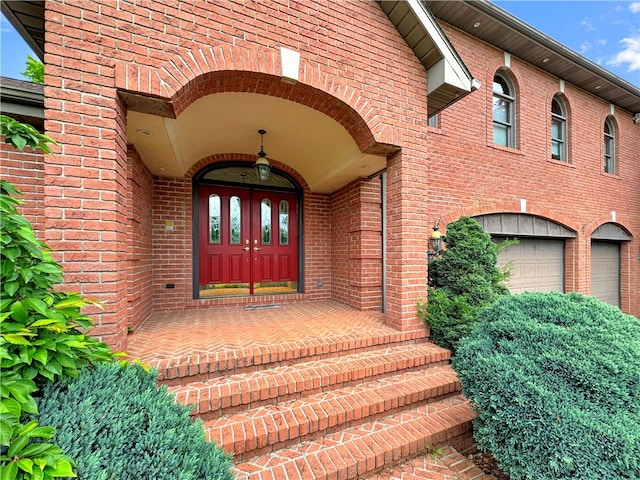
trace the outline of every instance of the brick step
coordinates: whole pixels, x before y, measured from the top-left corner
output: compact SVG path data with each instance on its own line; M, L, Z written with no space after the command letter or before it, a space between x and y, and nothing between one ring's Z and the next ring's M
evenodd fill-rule
M326 335L321 338L310 338L281 342L274 342L248 347L237 348L231 347L210 351L199 351L170 358L151 359L145 360L148 365L157 369L159 382L172 386L207 380L219 377L262 370L304 362L318 360L410 343L421 343L426 341L425 332L400 332L383 326L377 329L371 329L364 332L353 332L345 334Z
M303 443L254 458L248 461L236 464L235 471L238 480L286 479L291 480L325 480L332 479L351 480L373 475L381 470L425 453L429 447L445 446L454 440L471 434L473 413L467 400L457 395L447 399L388 416L354 427L335 432L313 441Z
M258 408L210 421L205 424L208 440L212 440L228 453L233 453L236 461L243 461L254 456L305 441L315 439L344 428L349 428L405 409L412 408L440 400L459 391L460 384L451 366L445 365L412 372L405 373L315 395L301 399Z
M366 480L418 480L423 479L436 480L495 480L494 476L484 473L474 462L451 447L444 447L441 452L422 455L404 463L385 469L381 472L370 477Z
M326 359L294 364L289 366L213 379L205 382L195 382L185 385L170 387L170 391L176 394L176 401L188 405L194 405L193 414L207 420L244 410L295 399L358 383L365 382L412 370L417 370L448 363L450 356L449 351L430 343L419 343L368 351Z

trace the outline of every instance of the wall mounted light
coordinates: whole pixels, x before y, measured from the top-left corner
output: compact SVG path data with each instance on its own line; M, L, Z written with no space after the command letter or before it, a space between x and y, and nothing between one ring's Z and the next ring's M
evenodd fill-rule
M433 231L430 237L429 242L431 249L428 253L428 262L432 261L439 253L442 247L442 234L439 230L437 222L433 227Z
M261 143L260 150L257 155L259 156L254 165L255 170L258 180L262 182L266 182L269 178L271 167L267 158L266 159L267 154L264 152L263 141L263 137L267 132L262 129L257 131L261 137Z

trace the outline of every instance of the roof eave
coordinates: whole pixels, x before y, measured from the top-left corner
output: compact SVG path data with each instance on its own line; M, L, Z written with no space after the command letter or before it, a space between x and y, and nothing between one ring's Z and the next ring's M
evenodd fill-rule
M427 78L428 86L427 95L428 115L432 116L479 87L479 83L475 80L438 23L436 19L421 0L407 0L403 1L389 0L377 0L381 8L416 55L427 71Z

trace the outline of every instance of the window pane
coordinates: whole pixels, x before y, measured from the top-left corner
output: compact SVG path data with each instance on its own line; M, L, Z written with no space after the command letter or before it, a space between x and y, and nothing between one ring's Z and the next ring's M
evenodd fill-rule
M554 119L552 120L551 131L551 135L553 139L561 140L563 139L562 130L562 122L558 120Z
M551 150L551 154L553 159L560 160L561 158L561 145L560 143L556 141L552 141Z
M509 102L503 98L497 97L493 97L493 119L499 121L506 123L510 122L509 115Z
M284 201L280 201L279 208L279 241L280 245L289 245L289 206L288 202L283 200Z
M612 145L613 143L611 138L605 137L604 143L605 149L605 156L611 156L612 154Z
M232 196L230 199L230 244L241 244L241 202L240 198L236 196Z
M504 79L499 76L495 76L494 78L493 85L493 92L505 95L510 95L510 92L509 87L507 83Z
M605 173L615 174L615 168L614 164L613 159L612 157L606 157L605 155Z
M261 202L261 222L262 240L262 244L272 244L272 238L271 234L272 230L271 225L271 201L268 199L263 199Z
M209 243L216 244L220 244L220 197L217 195L209 195L209 230L210 234Z
M494 124L493 133L493 143L497 145L508 146L508 129L506 126Z

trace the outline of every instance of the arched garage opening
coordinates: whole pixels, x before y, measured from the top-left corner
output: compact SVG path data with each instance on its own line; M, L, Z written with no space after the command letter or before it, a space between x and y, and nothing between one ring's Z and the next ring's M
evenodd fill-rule
M512 213L497 213L472 217L480 223L485 231L489 233L496 242L501 242L508 238L516 238L519 243L506 249L499 255L498 264L502 266L511 263L513 267L508 283L511 293L519 293L525 291L565 291L565 244L567 240L576 237L576 233L551 220L533 215Z

